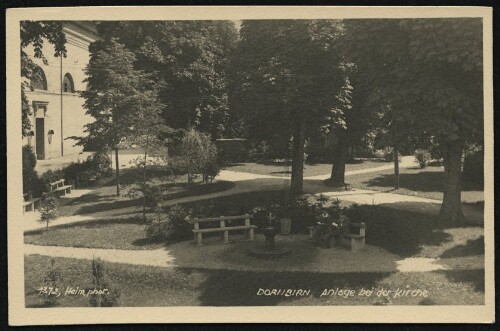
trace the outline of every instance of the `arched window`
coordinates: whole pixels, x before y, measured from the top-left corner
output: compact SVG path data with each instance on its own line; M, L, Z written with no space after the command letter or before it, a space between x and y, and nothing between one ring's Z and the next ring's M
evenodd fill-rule
M33 71L30 84L31 84L31 88L35 90L48 90L46 77L43 71L40 67L37 66Z
M69 93L73 93L75 92L73 80L70 74L68 73L66 74L65 75L63 81L63 91Z

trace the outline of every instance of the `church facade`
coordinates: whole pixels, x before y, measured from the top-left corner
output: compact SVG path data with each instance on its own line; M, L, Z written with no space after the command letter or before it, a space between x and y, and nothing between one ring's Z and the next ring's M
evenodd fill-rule
M23 137L23 144L32 146L39 160L51 159L80 153L83 147L75 146L76 141L66 138L73 136L84 136L84 126L93 120L90 116L85 114L84 100L78 93L86 89L85 76L85 69L89 61L89 45L98 38L96 29L92 23L82 22L69 22L64 24L64 31L67 41L66 45L67 58L52 56L55 52L53 46L46 41L43 46L43 51L48 63L34 57L34 52L32 48L24 49L37 65L40 72L39 77L36 81L31 81L31 90L26 89L26 95L32 108L32 112L30 116L31 129L27 137Z

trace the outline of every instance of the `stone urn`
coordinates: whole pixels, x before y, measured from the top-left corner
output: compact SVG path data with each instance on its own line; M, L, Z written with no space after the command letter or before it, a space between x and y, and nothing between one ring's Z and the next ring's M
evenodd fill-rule
M280 228L279 230L277 226L269 225L261 229L262 235L263 233L266 239L265 244L266 249L273 250L275 247L275 239L274 237L280 232Z

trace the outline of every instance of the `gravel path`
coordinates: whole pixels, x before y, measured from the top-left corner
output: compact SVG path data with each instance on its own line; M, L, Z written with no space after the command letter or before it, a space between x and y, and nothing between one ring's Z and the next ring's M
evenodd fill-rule
M176 267L210 269L222 269L246 271L303 271L344 273L357 272L424 272L440 270L469 270L484 269L484 256L473 256L441 259L429 258L407 258L403 260L398 256L378 247L367 245L365 250L353 253L347 249L337 248L324 249L316 247L305 241L305 237L298 235L278 238L280 245L289 245L293 251L290 255L275 259L261 259L253 257L248 254L248 249L257 245L264 245L261 237L255 242L237 241L229 245L224 245L219 242L208 242L204 247L198 247L187 241L172 245L167 248L148 250L132 250L102 249L50 246L43 246L28 244L24 245L25 255L39 255L90 260L98 257L108 262L136 265L142 265L171 268Z
M329 178L329 174L304 178L304 191L309 194L322 193L330 197L359 204L372 204L383 205L387 207L433 215L438 215L441 201L437 200L399 194L376 191L355 189L350 191L332 192L320 181ZM290 178L282 178L275 176L245 173L227 170L222 170L216 179L234 182L234 186L229 190L208 194L175 199L164 202L162 206L167 206L182 203L197 201L249 192L265 190L282 190L284 186L289 185ZM80 222L102 220L112 218L128 218L138 216L142 211L141 205L94 213L61 217L51 222L50 226L55 226ZM43 229L43 225L37 222L40 216L37 212L25 213L24 226L25 231ZM478 224L483 224L483 215L470 206L463 206L464 213L471 223ZM346 175L350 175L391 169L394 165L390 164L385 166L351 171L346 172ZM411 167L416 165L412 156L402 157L401 167ZM76 197L89 193L88 190L73 190L72 194Z

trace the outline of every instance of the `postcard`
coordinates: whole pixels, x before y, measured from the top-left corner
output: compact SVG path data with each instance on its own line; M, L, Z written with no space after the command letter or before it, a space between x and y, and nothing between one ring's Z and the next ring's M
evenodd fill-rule
M489 323L494 321L494 261L492 8L483 7L202 7L137 7L12 8L7 10L7 94L9 318L10 325L233 322L344 323L418 322Z

